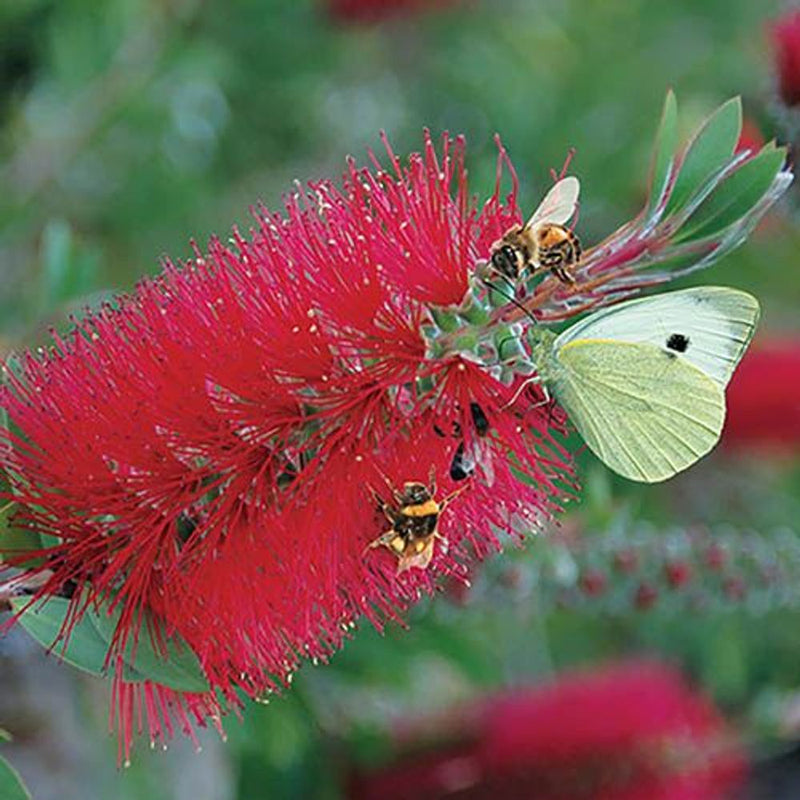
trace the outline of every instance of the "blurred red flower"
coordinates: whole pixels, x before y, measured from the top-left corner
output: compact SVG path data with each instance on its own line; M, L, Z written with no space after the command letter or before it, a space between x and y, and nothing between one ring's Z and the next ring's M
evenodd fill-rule
M138 629L143 609L187 641L199 658L212 690L207 695L182 695L161 687L119 681L115 694L125 757L136 720L146 716L153 740L171 734L170 713L176 713L183 726L219 714L218 701L237 704L242 693L253 697L285 687L304 657L326 659L362 615L378 627L434 587L437 574L463 574L466 562L498 548L498 530L518 538L552 512L570 473L565 454L550 436L560 426L535 386L521 393L491 376L485 367L456 355L431 358L422 329L430 320L429 307L459 303L468 289L468 270L519 215L514 192L501 201L499 187L505 153L500 154L497 189L479 212L467 190L463 141L444 137L440 156L427 136L423 154L414 154L404 168L386 144L390 168L349 165L341 188L322 180L289 197L283 215L260 208L249 238L235 230L230 245L217 240L183 266L167 263L161 275L78 322L45 351L25 354L12 364L0 400L16 427L0 433L0 466L14 481L17 523L57 538L42 554L51 576L37 594L57 594L69 581L86 590L73 594L77 611L89 600L112 598L121 612L116 641L120 653ZM392 504L405 483L436 480L435 499L466 488L441 514L430 567L398 573L398 559L388 547L368 547L390 527L375 495ZM481 480L453 478L451 466L459 449L468 451L480 435L480 460L470 468Z
M745 770L743 749L707 698L688 688L678 673L664 665L634 662L562 678L552 685L518 690L448 714L433 722L422 722L405 730L401 744L414 752L404 760L374 772L355 775L350 796L354 800L391 800L411 797L421 800L455 797L465 800L488 798L544 800L714 800L739 783Z
M344 22L376 22L394 16L406 15L410 16L451 5L460 0L327 0L328 12L332 18Z
M749 117L744 117L740 136L736 146L735 152L749 151L753 154L758 153L765 143L764 135L758 125Z
M740 365L732 380L727 392L728 412L723 442L731 446L751 446L791 451L800 447L800 342L792 339L757 340Z
M772 23L769 30L778 82L778 91L783 102L788 106L793 106L800 103L800 9L788 11Z

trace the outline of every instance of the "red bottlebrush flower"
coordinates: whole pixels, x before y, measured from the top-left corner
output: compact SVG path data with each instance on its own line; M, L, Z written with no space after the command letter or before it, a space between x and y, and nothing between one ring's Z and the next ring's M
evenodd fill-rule
M795 451L800 444L800 343L789 338L759 341L744 358L728 389L728 413L724 438L724 442L731 447L753 447L778 451Z
M708 547L705 553L704 560L707 567L714 571L720 571L725 565L727 561L727 554L724 547L716 543L712 543Z
M710 702L687 687L677 672L655 663L629 663L594 672L567 676L550 686L523 689L484 702L475 707L455 710L432 725L428 722L419 726L430 746L424 751L411 730L404 734L404 741L415 754L394 765L354 779L350 797L354 800L457 797L462 800L529 798L548 800L715 800L740 783L745 769L744 752Z
M11 480L16 523L56 542L34 554L48 576L33 599L70 594L64 633L74 630L88 608L118 611L107 666L130 659L144 629L154 647L187 642L211 689L187 695L145 683L129 686L117 669L117 698L126 756L132 719L147 717L153 739L170 734L170 708L184 724L219 714L218 707L282 688L304 657L327 658L362 615L377 626L397 615L444 575L463 575L466 562L498 548L498 530L516 538L557 509L560 496L572 486L568 459L551 434L563 431L564 418L525 377L535 372L527 334L531 325L563 320L707 265L735 247L792 180L781 161L763 195L737 219L697 246L676 240L667 203L674 181L648 200L648 210L584 253L568 285L550 274L523 288L524 302L488 291L481 277L493 243L524 219L516 201L517 179L501 145L495 192L479 210L467 190L463 140L444 137L440 155L427 135L424 150L403 166L387 145L388 171L373 155L370 169L349 163L341 189L328 181L313 182L287 199L282 215L259 208L249 236L235 230L229 244L216 240L183 265L167 262L162 274L87 316L47 348L10 361L0 399L13 424L0 432L0 468ZM512 191L500 198L503 168L511 171ZM679 152L657 162L669 170L680 165ZM0 587L0 601L9 602L8 585ZM15 563L31 566L30 552Z
M452 4L458 0L327 0L328 12L333 19L343 22L372 23L396 16L410 16L444 7Z
M590 597L596 597L603 594L609 584L605 573L600 570L589 568L580 576L579 583L580 587L584 594Z
M688 562L681 560L675 560L665 563L664 568L665 577L670 587L674 589L679 589L685 586L691 580L692 574L692 570L691 566Z
M743 577L738 575L728 575L723 581L723 590L726 598L732 601L740 601L744 599L747 593L747 585Z
M800 10L794 10L786 13L772 23L769 30L773 54L774 65L777 75L779 96L786 106L794 106L800 103Z
M362 615L379 627L433 587L438 575L464 574L466 561L498 549L498 529L516 538L552 512L570 476L565 454L551 437L561 418L544 404L540 388L503 385L485 366L453 354L436 358L427 353L423 327L431 323L430 308L458 303L467 291L469 269L518 215L514 192L503 202L499 187L479 212L468 198L462 141L445 138L441 157L429 138L404 169L387 146L392 169L348 167L341 189L324 180L289 198L283 216L260 208L249 238L235 231L230 246L217 240L185 265L167 263L161 275L78 322L44 352L26 354L9 367L0 400L15 426L0 435L0 466L14 482L17 524L58 537L41 555L51 575L37 595L58 594L69 581L81 587L72 604L78 614L90 602L112 598L121 615L114 644L118 655L137 634L144 610L186 641L198 656L212 691L197 695L118 680L115 697L126 759L134 720L146 715L153 740L170 734L170 709L184 727L219 713L218 704L281 689L304 657L325 659ZM425 503L403 497L405 483L414 481L438 508L438 532L416 566L400 574L393 541L379 542L404 506ZM460 482L450 475L457 452L475 455Z
M634 597L634 604L636 609L644 611L652 608L658 599L658 589L649 582L644 581L639 584L636 590Z
M614 569L625 575L633 574L639 568L639 557L636 551L631 548L625 548L614 553L613 560Z

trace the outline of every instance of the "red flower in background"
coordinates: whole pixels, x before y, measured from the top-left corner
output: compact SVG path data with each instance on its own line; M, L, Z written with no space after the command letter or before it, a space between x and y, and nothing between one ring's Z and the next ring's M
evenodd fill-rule
M727 390L728 411L724 439L729 446L751 446L793 451L800 447L800 343L792 339L756 340L755 345L742 361Z
M118 654L137 633L143 609L188 642L199 658L212 690L206 694L181 694L162 687L118 681L115 695L126 758L136 719L147 718L151 739L169 736L174 712L184 728L218 713L218 700L232 704L285 686L303 658L327 658L362 614L379 627L432 587L438 574L463 574L465 561L498 548L497 530L529 529L552 510L568 468L548 429L559 426L537 387L521 393L491 377L484 367L455 355L430 358L421 328L430 322L428 306L458 303L467 291L468 270L518 216L514 191L504 203L497 189L479 213L468 197L462 141L444 138L441 158L431 142L403 168L388 148L390 169L349 166L341 189L323 180L288 198L284 215L259 209L249 238L235 231L231 245L217 240L185 265L167 263L162 274L82 320L44 352L25 354L9 372L0 400L16 427L0 438L0 466L13 479L18 523L58 539L42 553L51 575L37 595L57 594L68 584L81 586L72 603L78 611L90 600L111 599L121 612L116 641ZM369 547L390 525L375 496L390 504L406 482L434 480L436 500L466 486L441 514L431 566L397 575L397 557L388 547ZM479 437L481 454L472 478L457 481L449 473L458 448L470 450ZM486 425L475 423L476 404Z
M415 754L390 766L353 777L351 800L391 800L412 797L421 800L455 797L464 800L531 798L538 800L715 800L740 782L745 768L743 750L709 701L686 686L678 672L656 663L629 663L596 672L570 675L549 686L517 690L470 707L454 710L437 720L417 721L404 731L401 744Z
M331 17L337 20L345 22L376 22L393 16L412 15L441 8L452 4L459 0L327 0L328 11Z
M752 154L756 154L764 146L765 142L764 136L758 125L750 117L744 117L740 136L735 149L736 154L747 150Z
M800 103L800 9L785 14L772 23L769 31L773 50L773 57L778 80L778 88L781 99L788 106L793 106Z

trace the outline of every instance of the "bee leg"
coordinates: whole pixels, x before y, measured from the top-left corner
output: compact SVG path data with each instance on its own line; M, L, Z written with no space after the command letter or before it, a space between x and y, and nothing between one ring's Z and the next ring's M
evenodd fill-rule
M513 405L517 401L524 390L528 386L532 384L539 383L541 384L541 378L537 375L523 381L509 401L505 405L501 407L502 411ZM546 396L548 397L546 385L543 384L543 390ZM537 404L534 408L539 406Z
M393 528L390 528L370 543L365 549L369 549L381 546L382 545L388 545L397 534Z
M543 406L552 404L552 399L550 395L546 384L542 384L542 390L544 398L541 402L537 403L530 408L534 409Z
M397 522L399 518L395 511L387 504L374 488L370 486L369 488L379 510L385 515L389 522L393 525Z
M434 497L436 492L435 466L432 464L429 471L429 490L431 497Z
M564 266L552 267L553 274L563 283L571 285L576 284L576 279L569 271L567 267Z
M402 557L405 549L405 542L393 527L385 532L367 545L364 549L362 557L366 555L370 550L379 547L384 546L397 555Z
M454 491L448 495L439 503L440 509L440 514L446 507L446 506L460 494L468 488L469 484L467 484ZM440 538L442 538L437 530L434 535Z

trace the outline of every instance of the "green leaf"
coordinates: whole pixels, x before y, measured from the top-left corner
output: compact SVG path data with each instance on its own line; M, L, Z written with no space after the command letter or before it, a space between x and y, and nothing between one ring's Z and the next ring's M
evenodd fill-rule
M70 605L70 600L54 596L30 606L30 597L19 597L12 600L12 605L15 612L22 612L19 621L33 638L65 662L83 671L100 676L105 675L104 664L109 645L98 633L90 618L95 613L88 610L73 627L66 643L59 639Z
M669 174L670 168L674 162L677 139L677 102L674 92L670 89L667 93L657 134L651 167L651 174L648 207L651 211L656 208L663 194Z
M124 660L139 675L151 681L180 691L195 692L206 692L210 689L199 661L187 643L175 635L167 637L163 630L163 626L150 615L144 614L142 619L137 642L131 636L126 645ZM103 606L91 619L98 633L108 647L113 639L120 617L119 607L112 610ZM158 634L158 643L153 641L153 633Z
M119 615L116 611L109 614L106 605L99 610L87 609L72 629L66 643L59 638L71 603L66 598L52 597L31 607L29 598L20 597L12 600L14 611L21 612L20 623L37 641L63 661L83 671L99 676L106 676L105 662ZM124 678L132 683L148 680L183 691L205 691L209 688L196 657L185 642L180 647L173 637L166 641L165 657L157 652L152 643L147 628L143 626L136 646L135 659L125 658ZM131 641L128 645L128 654L134 649Z
M4 800L31 800L31 796L22 781L17 771L10 765L6 759L0 756L0 797Z
M37 531L13 526L11 519L16 505L15 501L5 501L0 498L0 562L5 561L7 556L16 556L29 551L37 551L44 547L41 535ZM14 566L27 567L40 566L43 562L43 558L33 558L22 562L16 561ZM0 476L0 488L5 481Z
M689 145L667 205L667 214L674 212L685 204L705 182L710 177L719 171L731 157L739 139L742 125L742 115L741 100L737 97L726 102L710 116L699 130Z
M431 315L438 328L445 332L453 332L457 330L461 327L458 317L454 312L440 308L432 307L430 310Z
M771 186L785 162L786 156L786 148L777 148L770 142L759 153L742 164L737 170L718 185L709 196L699 206L675 237L675 242L714 236L747 215L758 203Z

